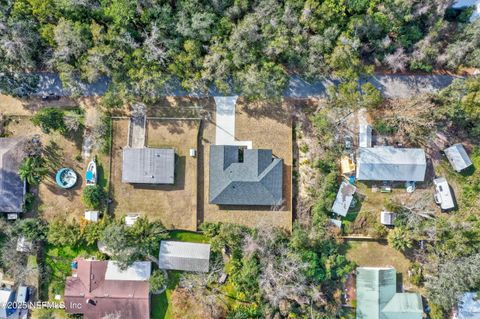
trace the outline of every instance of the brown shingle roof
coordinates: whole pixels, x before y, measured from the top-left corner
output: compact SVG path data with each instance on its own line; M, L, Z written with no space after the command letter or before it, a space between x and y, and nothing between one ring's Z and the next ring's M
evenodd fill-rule
M68 313L77 314L83 314L85 319L100 319L109 314L117 314L119 318L129 318L148 319L150 307L149 290L149 281L113 280L105 280L105 274L108 262L91 260L78 259L77 276L73 276L67 277L65 289L65 305Z

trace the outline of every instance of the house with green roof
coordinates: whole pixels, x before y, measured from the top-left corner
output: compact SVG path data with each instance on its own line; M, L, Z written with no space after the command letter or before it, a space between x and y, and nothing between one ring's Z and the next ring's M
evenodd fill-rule
M356 286L357 294L357 300L356 319L421 319L423 313L422 301L420 295L415 293L397 293L396 269L390 268L358 267L357 272Z

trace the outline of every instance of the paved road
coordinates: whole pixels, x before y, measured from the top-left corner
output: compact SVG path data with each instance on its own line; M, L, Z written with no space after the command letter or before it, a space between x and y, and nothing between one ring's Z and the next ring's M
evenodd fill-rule
M368 81L380 90L387 97L409 98L421 93L437 91L449 85L456 76L444 75L376 75L362 80L361 83ZM328 80L309 82L297 76L292 76L283 96L296 98L313 97L326 97L326 87L339 82ZM39 95L46 94L50 92L62 96L68 96L69 92L63 89L62 83L57 74L51 73L42 73L40 76L39 88L35 94ZM207 93L189 92L182 89L178 83L171 83L158 95L165 96L219 96L224 95L214 88L210 89ZM96 96L103 95L106 91L110 82L109 78L104 77L92 84L81 84L82 95L87 96ZM233 91L227 95L235 95Z

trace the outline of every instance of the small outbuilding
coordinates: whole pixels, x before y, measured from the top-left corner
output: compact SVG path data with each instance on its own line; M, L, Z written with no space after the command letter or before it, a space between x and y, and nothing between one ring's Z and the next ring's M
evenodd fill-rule
M123 151L122 174L122 183L143 184L174 184L175 153L174 149L168 148L163 149L157 148L134 148L126 147Z
M455 171L460 172L469 167L473 164L469 157L463 145L461 144L453 144L455 145L451 146L444 150L444 152L447 158Z
M441 177L434 179L433 182L435 186L435 193L434 198L436 203L440 206L442 210L449 210L454 208L455 206L452 193L449 185L447 181L444 177Z
M332 212L342 216L346 216L350 207L352 203L353 197L356 191L356 187L344 181L343 181L339 189L334 203L332 207Z
M385 225L386 226L392 226L394 225L394 221L396 217L396 215L395 213L383 210L381 213L380 220L381 218L381 224Z
M100 212L98 211L85 211L84 216L85 220L93 222L98 222Z
M139 217L140 219L140 214L136 213L130 213L125 216L125 225L129 227L133 226L137 220Z
M209 272L210 246L211 245L207 244L186 242L168 241L161 241L159 257L159 268L169 270L175 270L197 272Z

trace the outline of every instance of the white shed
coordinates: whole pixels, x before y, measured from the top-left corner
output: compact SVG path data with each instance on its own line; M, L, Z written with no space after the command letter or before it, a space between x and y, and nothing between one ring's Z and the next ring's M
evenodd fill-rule
M85 211L84 216L85 219L92 222L97 222L99 218L99 211Z
M467 168L472 165L472 163L465 149L462 144L454 144L454 145L444 150L444 152L447 158L455 171L459 172Z
M396 215L395 213L387 211L385 211L385 210L381 212L381 224L388 226L392 226L394 223L394 222Z

